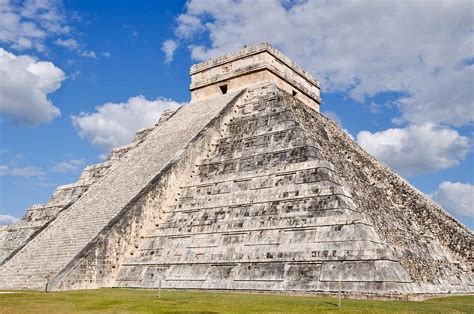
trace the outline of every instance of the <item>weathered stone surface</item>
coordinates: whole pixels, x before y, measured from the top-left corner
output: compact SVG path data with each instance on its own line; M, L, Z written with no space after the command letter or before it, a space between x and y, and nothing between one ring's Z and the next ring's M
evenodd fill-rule
M133 142L124 146L114 148L105 162L88 166L84 169L77 182L70 184L58 186L49 201L45 204L33 205L27 212L18 224L6 226L0 226L0 265L2 264L25 245L43 229L53 221L61 211L70 206L80 198L85 192L105 175L110 172L111 167L117 164L124 156L142 143L146 137L157 125L141 130L137 134ZM162 116L166 117L168 113L166 113ZM175 110L169 113L172 114Z
M225 55L202 63L193 65L190 70L191 80L191 97L193 101L203 100L215 97L220 95L226 91L232 92L263 83L271 83L293 95L315 110L319 111L320 102L320 84L318 80L276 49L267 43L263 43L256 45L247 47Z
M237 94L233 93L221 98L203 103L194 103L180 109L172 118L155 129L147 136L147 140L139 146L104 177L87 191L82 197L56 217L46 228L30 241L17 253L4 263L0 269L0 278L2 278L2 288L32 288L41 289L46 286L46 282L64 267L90 242L97 236L99 232L113 222L114 218L140 195L141 191L175 158L179 157L185 147Z
M351 192L372 193L370 186L361 190L362 177L354 188L345 178L362 169L355 165L350 169L338 169L334 164L341 160L340 150L326 152L323 145L347 144L345 153L368 155L362 151L331 121L308 109L288 94L270 85L247 91L245 98L239 100L211 144L211 148L195 159L196 175L180 188L176 202L162 212L166 218L156 221L155 228L146 234L136 250L122 266L114 285L128 287L157 287L180 288L280 290L335 292L340 280L345 291L355 293L399 293L472 291L472 275L470 271L455 264L452 254L432 235L430 242L409 243L420 247L407 253L379 235L380 231L385 235L404 223L404 212L386 218L390 225L390 231L373 225L386 210L380 206L379 195L373 195L371 200L378 203L377 207L364 208ZM372 158L367 166L386 172L382 176L393 176L392 171ZM471 236L467 230L457 223L458 229L467 240ZM435 206L430 200L424 199L424 206ZM398 190L389 190L389 194L398 194ZM450 271L441 265L452 265ZM415 190L405 191L416 196ZM451 284L439 284L444 279ZM415 265L408 267L407 259ZM400 178L392 178L400 183Z
M8 255L0 269L0 288L44 288L47 281L49 290L60 290L102 287L179 288L288 291L333 293L341 287L344 292L356 294L455 293L474 292L472 253L473 233L389 168L366 153L335 124L270 79L263 84L249 86L244 91L211 97L165 113L156 126L139 131L133 143L113 150L106 163L87 168L78 183L59 189L47 206L32 209L20 225L37 221L49 221L40 232L31 236ZM221 67L224 59L194 67L196 71ZM25 238L19 230L17 239ZM75 190L86 185L86 190Z
M361 191L348 178L357 175L361 168L339 169L332 162L330 152L325 151L326 145L347 145L346 151L359 158L371 158L349 139L334 123L315 112L309 111L291 96L271 85L249 89L203 136L189 147L183 156L116 225L109 230L75 263L52 281L52 289L73 289L103 286L265 290L281 291L336 292L340 285L345 292L380 294L472 292L472 272L466 268L466 256L455 254L432 233L429 243L411 243L410 259L400 246L388 241L384 235L391 232L374 224L387 209L366 208L353 191ZM449 221L457 225L454 238L473 236L463 226L453 220L428 199L423 198L424 205L439 211ZM396 176L391 170L373 159L369 160L366 167L377 170L378 175ZM391 230L404 221L404 211L386 219ZM415 196L419 193L408 185L405 192ZM372 194L369 175L366 190ZM393 196L400 191L393 189L387 192ZM406 184L397 177L398 184ZM308 132L309 126L317 132ZM387 203L387 208L395 206Z

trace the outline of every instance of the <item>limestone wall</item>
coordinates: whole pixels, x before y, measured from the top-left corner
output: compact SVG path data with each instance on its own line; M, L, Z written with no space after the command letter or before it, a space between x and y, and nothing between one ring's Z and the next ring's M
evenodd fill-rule
M26 213L16 225L0 226L0 265L10 258L19 250L37 235L55 219L59 213L66 209L76 202L89 188L110 172L112 168L118 164L127 154L142 143L146 137L157 125L138 131L134 139L130 144L114 148L108 156L107 160L101 163L87 166L82 172L79 178L75 183L58 186L47 203L34 205L28 209ZM173 114L176 109L164 114L163 121Z
M112 152L109 162L121 160L37 236L0 267L3 288L43 288L47 281L50 290L114 287L262 290L335 293L341 287L345 293L381 294L474 292L474 283L471 269L473 234L389 168L366 153L334 123L273 84L250 87L244 94L229 94L201 102L194 102L162 117L157 127L138 131L135 148L128 145ZM86 183L104 170L98 165L82 180ZM66 190L56 193L62 199L73 199Z
M89 188L93 184L105 174L110 166L109 164L89 166L83 171L79 180L75 183L57 187L49 201L45 204L39 204L31 206L27 211L18 224L6 226L0 229L0 265L4 263L6 259L10 258L17 250L21 248L33 238L52 221L56 218L59 213L71 205L81 197Z
M213 101L186 106L185 109L181 109L169 120L151 131L144 142L137 147L114 167L111 172L87 190L85 194L69 207L61 212L50 224L0 267L0 277L7 279L0 283L2 288L44 288L46 282L67 265L89 243L97 236L100 231L111 223L116 215L121 214L123 210L128 210L127 206L140 192L177 154L181 153L185 146L235 95L231 94Z
M471 243L472 234L460 225L444 226L436 235L431 228L411 229L430 213L440 212L439 220L450 224L451 218L412 188L402 179L364 152L333 123L273 86L252 89L235 106L208 150L196 155L196 171L180 189L176 202L143 238L133 254L122 265L114 285L121 287L149 287L302 291L309 292L336 292L340 284L346 293L383 294L467 292L473 290L472 272L466 267L467 246L451 252L452 242ZM402 211L392 202L400 193L418 198L427 208L422 218L415 221L408 211ZM365 164L352 163L340 152L351 154L351 160L367 159ZM372 180L380 176L393 181L391 185ZM368 177L358 177L361 171L369 171ZM447 230L453 236L445 243ZM405 241L396 241L403 232Z
M49 281L48 289L54 290L88 289L102 287L114 287L115 281L122 264L135 254L138 247L144 236L164 220L166 213L179 195L179 187L194 169L193 161L198 152L208 150L210 135L215 133L217 121L210 119L208 124L181 152L168 166L165 170L157 175L141 194L142 195L129 204L129 209L111 225L105 229L70 263L56 276ZM159 125L171 118L177 112L171 111L164 114L160 120ZM215 101L209 104L222 107L227 104L225 101L217 105ZM186 123L182 124L178 121L173 122L186 128ZM197 118L196 113L187 113L192 117ZM226 98L228 102L236 93ZM197 109L201 104L196 104ZM206 110L205 105L201 110Z
M222 123L216 127L209 149L197 152L191 161L196 169L186 179L186 172L182 172L179 191L175 200L166 209L155 208L164 214L142 238L137 248L122 264L114 285L120 287L227 289L337 292L340 280L343 291L354 293L396 293L413 292L412 282L393 251L376 232L371 222L353 201L351 191L336 172L332 164L325 160L318 143L308 136L289 106L287 101L296 101L272 85L251 89L222 119Z
M472 274L473 264L473 249L474 237L472 232L451 216L443 209L384 164L373 157L356 144L337 124L314 111L303 109L299 102L289 101L293 110L306 130L321 146L324 158L333 164L337 172L347 183L353 192L354 200L361 211L369 216L378 234L395 252L404 268L418 287L418 291L436 291L440 289L446 292L451 289L455 290L457 286L472 291L474 283Z
M225 56L192 66L190 71L191 77L191 86L190 86L192 101L196 101L218 96L222 94L221 86L226 83L226 89L231 92L252 86L265 83L272 83L291 94L316 110L319 111L320 99L320 89L319 82L311 75L268 44L261 44L246 48Z

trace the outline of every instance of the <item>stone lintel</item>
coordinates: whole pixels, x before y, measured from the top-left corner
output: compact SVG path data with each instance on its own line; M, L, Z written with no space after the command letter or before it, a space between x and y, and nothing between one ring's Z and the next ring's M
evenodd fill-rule
M302 101L309 106L318 111L320 104L320 85L318 80L279 51L267 43L263 43L257 45L246 47L233 53L224 55L224 56L191 66L190 71L191 79L191 83L190 87L192 102L215 97L230 92L257 85L272 83L286 91Z

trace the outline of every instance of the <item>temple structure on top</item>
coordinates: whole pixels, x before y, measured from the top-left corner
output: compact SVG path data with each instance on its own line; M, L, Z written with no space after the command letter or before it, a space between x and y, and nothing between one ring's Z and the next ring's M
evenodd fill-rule
M347 295L358 297L362 294L404 298L407 294L474 293L472 232L388 167L367 153L335 123L319 113L320 87L316 79L268 44L258 44L191 67L191 103L163 113L157 124L139 131L132 143L113 149L106 162L86 167L77 182L58 187L47 203L32 206L18 224L0 227L0 289L66 290L111 287L247 290L319 293L335 293L341 290Z
M190 70L191 80L190 88L192 101L198 101L211 98L257 85L272 84L289 93L307 105L319 112L320 102L320 84L318 80L279 51L267 43L262 43L257 45L247 47L229 54L201 63L193 65Z

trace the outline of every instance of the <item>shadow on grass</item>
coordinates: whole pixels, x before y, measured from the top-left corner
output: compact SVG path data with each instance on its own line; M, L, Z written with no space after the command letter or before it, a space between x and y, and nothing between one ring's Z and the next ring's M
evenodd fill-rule
M326 302L323 303L325 304L333 306L338 307L339 307L338 304L339 303L330 302L326 301Z

